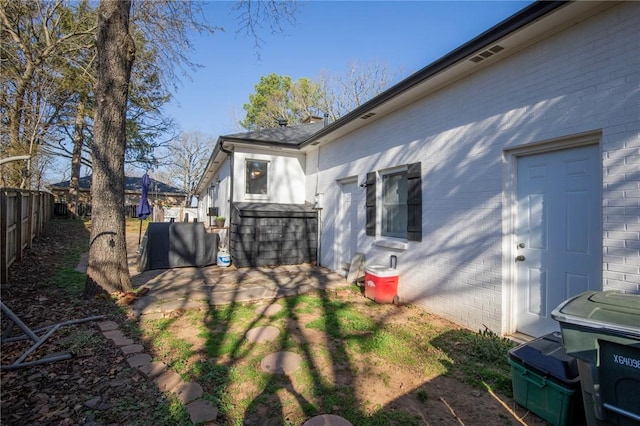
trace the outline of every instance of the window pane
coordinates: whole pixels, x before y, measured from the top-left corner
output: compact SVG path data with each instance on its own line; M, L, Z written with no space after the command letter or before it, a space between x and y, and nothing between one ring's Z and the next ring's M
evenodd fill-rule
M266 161L250 160L246 162L246 194L267 194L268 170L268 162Z
M407 234L407 196L408 192L406 172L391 174L383 176L382 213L382 225L381 234L384 236L389 236L402 238L406 238Z

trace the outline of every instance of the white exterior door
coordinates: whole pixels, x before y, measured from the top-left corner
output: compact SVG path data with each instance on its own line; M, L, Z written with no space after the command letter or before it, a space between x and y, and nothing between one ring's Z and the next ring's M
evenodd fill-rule
M358 198L359 194L357 181L341 183L339 222L337 228L338 235L336 251L337 255L338 267L340 269L348 270L353 256L357 251L358 210Z
M537 337L559 329L558 323L551 318L551 312L564 300L583 291L601 289L602 242L601 238L601 186L599 152L598 144L520 157L517 164L517 181L516 260L516 327L518 332Z

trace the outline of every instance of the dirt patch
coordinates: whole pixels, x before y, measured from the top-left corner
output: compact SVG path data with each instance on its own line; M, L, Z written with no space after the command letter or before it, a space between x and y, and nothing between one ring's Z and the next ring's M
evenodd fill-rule
M71 359L8 371L1 372L1 425L72 425L129 424L148 425L161 423L172 416L168 412L170 403L154 385L128 366L122 352L97 331L96 321L61 327L25 360L31 361L53 354L70 353ZM88 244L88 232L81 221L56 221L46 226L46 232L36 239L31 249L25 253L25 257L10 268L7 284L2 285L2 301L32 330L52 324L104 314L106 319L123 325L127 324L126 315L110 300L86 300L74 290L62 288L55 284L54 279L61 269L71 273L65 276L65 285L79 279L81 289L84 275L74 271L79 259L79 254ZM1 357L3 366L11 364L33 345L33 340L15 343L3 343ZM8 317L2 314L2 332L6 331L9 323ZM21 335L21 330L15 325L13 335ZM134 407L136 415L132 418Z

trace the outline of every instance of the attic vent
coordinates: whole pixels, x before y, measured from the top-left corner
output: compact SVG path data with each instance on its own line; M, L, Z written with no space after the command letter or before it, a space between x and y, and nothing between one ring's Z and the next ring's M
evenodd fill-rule
M473 62L478 63L482 61L487 58L488 58L501 51L505 49L500 45L496 45L486 50L481 52L477 55L469 59Z
M370 112L360 117L362 119L367 119L375 115L375 113L374 112Z

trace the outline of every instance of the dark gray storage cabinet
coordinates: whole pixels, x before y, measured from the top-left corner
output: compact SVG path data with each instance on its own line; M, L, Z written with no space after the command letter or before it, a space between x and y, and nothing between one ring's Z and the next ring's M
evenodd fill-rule
M233 203L232 208L230 226L230 252L233 264L237 267L245 267L286 265L306 263L313 263L317 261L318 213L309 205L262 203Z

